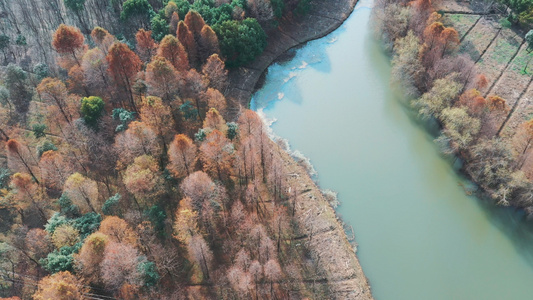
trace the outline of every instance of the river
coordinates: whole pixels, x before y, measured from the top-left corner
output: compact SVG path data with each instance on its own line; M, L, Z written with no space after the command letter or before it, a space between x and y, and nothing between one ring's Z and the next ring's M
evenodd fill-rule
M371 35L369 21L371 1L361 1L343 26L325 38L311 42L299 49L290 61L273 65L269 68L265 84L253 97L252 109L262 110L267 118L276 120L271 127L275 134L289 140L292 148L301 151L310 159L318 173L320 188L337 190L341 204L338 211L346 222L353 226L358 247L358 257L372 287L374 297L379 300L456 299L533 299L533 240L523 215L509 208L496 208L474 196L468 196L464 189L472 185L459 176L449 161L441 157L431 135L413 117L404 100L390 89L390 62Z

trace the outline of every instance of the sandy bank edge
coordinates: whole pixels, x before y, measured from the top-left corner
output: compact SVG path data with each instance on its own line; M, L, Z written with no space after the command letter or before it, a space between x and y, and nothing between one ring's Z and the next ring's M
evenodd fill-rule
M287 176L286 180L287 186L297 189L300 194L296 206L295 217L298 223L300 232L304 237L297 239L306 245L318 258L318 267L323 277L316 279L315 284L327 284L331 292L329 299L345 299L368 300L373 299L370 286L368 280L364 274L353 247L349 242L345 232L334 210L324 197L320 190L310 177L304 168L294 161L290 155L276 144L273 151L279 151L284 163L284 172Z

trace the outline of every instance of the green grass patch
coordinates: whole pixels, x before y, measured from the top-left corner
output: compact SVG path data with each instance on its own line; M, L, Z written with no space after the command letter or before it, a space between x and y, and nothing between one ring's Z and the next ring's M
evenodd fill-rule
M511 44L507 39L503 38L499 38L496 42L491 48L492 50L487 57L492 60L496 61L499 64L507 64L508 62L517 50L518 46Z
M511 66L511 70L523 75L529 75L533 74L533 53L528 53L524 47L519 53L514 60ZM524 69L526 65L531 58L532 60L529 64L528 68L526 69L524 73Z
M451 26L455 28L461 37L467 32L469 28L471 28L478 18L478 16L472 15L455 14L451 14L449 15L445 15L443 18L443 23L447 26Z

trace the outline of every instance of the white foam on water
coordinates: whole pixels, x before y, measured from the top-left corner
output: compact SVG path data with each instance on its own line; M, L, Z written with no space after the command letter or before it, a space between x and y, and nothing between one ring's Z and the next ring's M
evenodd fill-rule
M284 83L286 83L290 81L292 79L297 76L297 73L295 72L290 72L288 78L287 76L284 80Z

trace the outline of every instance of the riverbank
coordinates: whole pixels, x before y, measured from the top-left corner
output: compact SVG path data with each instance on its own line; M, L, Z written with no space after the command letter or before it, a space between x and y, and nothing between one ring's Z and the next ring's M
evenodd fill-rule
M340 27L353 11L358 0L343 0L339 1L325 0L316 0L311 2L311 7L308 13L304 16L300 16L282 20L277 28L268 34L268 44L264 52L249 65L231 71L229 75L230 83L226 93L226 97L235 101L244 107L248 107L251 98L255 90L256 85L267 68L278 58L292 48L297 47L312 40L318 39L327 35Z
M300 165L283 149L278 145L274 143L274 149L279 153L283 160L283 173L287 174L286 185L296 190L297 195L295 217L298 223L298 229L300 236L293 238L293 242L305 243L312 253L312 257L316 260L319 269L317 273L321 275L311 279L316 285L328 285L323 290L328 290L330 299L346 299L373 300L368 280L364 274L353 247L348 240L342 225L335 212L318 187L304 168Z
M271 127L276 134L290 141L291 148L297 149L310 159L317 171L320 188L337 191L341 205L335 210L347 224L354 226L359 261L371 284L372 294L375 299L390 299L401 300L424 299L444 300L455 299L527 299L533 288L528 281L533 275L532 260L530 256L533 239L525 232L526 224L522 214L510 208L495 207L487 201L466 194L464 188L472 191L472 183L457 175L448 159L443 158L431 135L421 122L414 121L404 98L395 90L390 88L391 70L389 57L373 37L368 21L371 10L360 2L351 16L338 30L324 38L309 43L296 51L292 60L270 66L263 87L253 95L252 108L260 110L268 120L275 120Z
M411 102L422 118L436 120L442 128L437 141L443 153L460 157L464 162L462 170L488 194L498 205L522 208L529 212L533 207L532 191L533 165L530 128L531 122L532 78L526 74L533 70L527 67L529 52L523 38L516 32L501 25L502 16L482 11L478 11L467 2L449 0L441 2L437 7L407 6L394 6L385 1L376 8L375 24L382 35L383 41L388 45L395 45L392 61L393 81L403 87L415 99ZM403 21L394 19L401 11L413 13L406 26L400 31L391 30L391 26ZM428 26L413 26L412 18L428 19ZM432 34L438 34L440 43L431 44Z
M295 238L300 241L306 242L318 261L321 277L311 279L317 285L327 285L331 299L353 299L368 300L373 299L368 281L364 274L353 247L349 242L340 221L333 210L307 172L293 160L287 152L276 145L275 147L283 157L285 174L289 174L287 178L287 186L296 187L301 192L295 215L302 236ZM312 3L312 7L307 15L289 20L283 20L278 28L269 34L268 45L262 55L249 65L229 72L230 84L226 94L228 99L234 99L237 105L248 106L257 84L265 70L277 59L289 50L311 41L325 36L341 26L354 10L357 0L338 1L320 0Z

